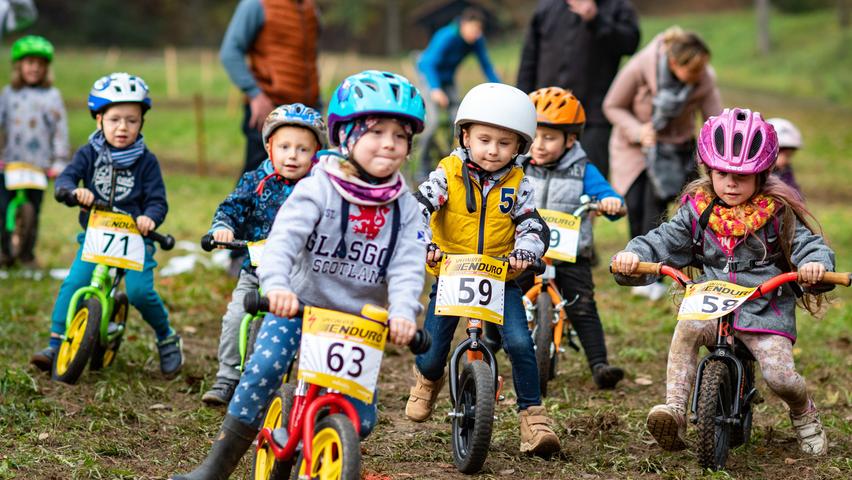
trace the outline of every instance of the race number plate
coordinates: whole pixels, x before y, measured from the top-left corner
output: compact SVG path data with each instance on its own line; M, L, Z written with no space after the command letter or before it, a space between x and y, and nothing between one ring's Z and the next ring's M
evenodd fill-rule
M262 256L266 241L266 239L255 242L247 242L247 246L250 258L250 262L253 267L257 267Z
M48 183L48 179L44 172L41 168L22 162L7 163L4 170L5 184L7 190L33 189L38 190L46 190Z
M730 313L743 304L756 289L756 287L745 287L719 280L714 280L692 285L687 285L684 298L681 304L677 320L710 320L718 318Z
M87 228L82 256L82 260L130 270L142 271L144 266L145 248L143 239L136 226L135 222L131 216L124 214L95 210L91 211Z
M386 337L386 327L384 323L349 314L307 306L303 317L298 378L310 383L338 391L367 403L372 402L378 378Z
M578 249L581 218L570 214L552 210L540 209L538 211L547 224L550 230L550 244L545 256L547 258L574 263L576 260Z
M483 320L498 324L503 324L505 282L508 264L490 257L479 255L446 255L441 263L437 292L435 313L439 315L462 316Z

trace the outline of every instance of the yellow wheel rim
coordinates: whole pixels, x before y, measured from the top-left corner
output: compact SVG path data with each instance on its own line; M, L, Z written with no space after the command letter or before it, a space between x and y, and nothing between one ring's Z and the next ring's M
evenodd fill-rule
M276 459L268 443L265 443L263 448L257 450L255 460L255 480L267 480L270 476L275 465ZM282 401L280 397L276 396L270 404L263 421L262 428L266 428L275 429L280 427L282 423Z
M342 442L336 430L329 428L325 428L316 433L313 440L313 447L311 463L312 470L310 478L318 478L321 480L326 480L341 479L343 465L342 452ZM300 467L300 475L304 475L304 461Z
M56 364L56 373L63 376L67 371L68 366L75 357L83 340L88 320L89 312L88 308L84 307L78 310L71 323L71 327L66 334L65 340L61 343Z

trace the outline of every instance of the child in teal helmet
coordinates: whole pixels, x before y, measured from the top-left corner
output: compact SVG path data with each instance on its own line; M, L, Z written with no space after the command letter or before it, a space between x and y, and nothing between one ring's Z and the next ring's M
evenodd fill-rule
M19 190L24 190L27 200L35 207L36 223L32 235L25 235L25 245L19 245L17 257L23 267L37 268L34 252L37 234L38 216L46 183L45 175L52 178L59 174L67 163L69 152L67 117L60 92L52 86L50 66L54 53L53 45L41 36L25 36L15 42L10 50L13 65L11 82L0 92L0 130L6 139L0 160L0 220L5 223L8 206ZM1 228L0 267L9 266L16 260L10 255L12 239L6 228ZM33 181L34 174L39 180Z
M399 170L408 155L413 135L422 131L425 114L423 98L406 78L389 72L367 71L348 77L331 96L328 117L330 143L338 148L321 152L312 174L298 183L274 221L257 271L262 291L269 297L271 313L264 319L254 350L231 400L220 433L205 461L194 472L172 478L194 480L228 478L257 434L268 402L281 383L282 375L297 352L301 336L302 319L296 316L299 303L357 315L367 303L389 308L389 341L407 345L416 331L415 318L422 309L419 300L424 278L423 261L427 250L417 204ZM372 404L350 398L359 415L361 437L367 436L377 422L376 395Z

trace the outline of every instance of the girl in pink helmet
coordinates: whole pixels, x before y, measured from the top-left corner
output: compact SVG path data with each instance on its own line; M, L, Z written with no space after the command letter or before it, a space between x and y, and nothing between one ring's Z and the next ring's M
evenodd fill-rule
M701 177L686 187L678 210L672 219L645 235L634 238L612 261L618 283L629 285L647 284L655 280L654 276L633 276L639 261L661 262L677 267L694 266L704 270L698 281L717 279L752 287L783 272L798 270L805 288L802 305L813 314L823 300L818 292L809 289L821 280L825 272L834 269L834 253L824 242L818 225L793 189L770 174L778 155L778 142L775 130L759 113L733 107L710 119L702 127L696 148ZM790 417L803 452L816 455L825 453L828 444L814 402L808 395L803 377L795 371L792 346L796 339L796 293L789 283L773 294L743 304L734 322L735 335L753 354L769 387L788 405ZM653 407L647 418L647 428L662 448L673 451L684 448L687 398L696 375L696 357L699 347L715 341L715 321L678 321L668 355L666 403Z

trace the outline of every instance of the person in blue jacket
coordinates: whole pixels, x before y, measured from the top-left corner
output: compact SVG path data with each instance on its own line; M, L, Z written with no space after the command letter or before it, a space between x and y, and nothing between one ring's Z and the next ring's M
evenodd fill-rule
M66 328L66 316L72 296L76 290L89 284L95 265L81 259L90 208L95 200L100 200L133 217L141 234L146 235L164 222L168 209L165 186L157 158L145 145L141 131L145 113L151 106L148 88L142 78L126 73L114 73L97 79L88 97L89 110L97 123L97 130L89 136L89 141L75 153L70 163L56 180L55 189L72 191L80 205L79 223L84 230L76 239L81 244L68 274L62 284L52 313L51 334L48 347L34 354L30 362L42 371L50 371ZM151 240L145 239L145 257L142 271L127 270L126 277L127 298L156 333L161 372L168 378L174 378L179 372L183 363L181 338L170 326L168 313L160 297L154 289L155 247Z
M459 65L471 52L475 53L484 74L489 82L500 83L500 79L495 71L488 55L484 37L485 15L480 9L472 7L463 11L459 19L441 28L435 33L417 61L417 68L420 78L421 88L426 105L426 125L419 142L419 154L421 162L421 176L425 178L433 169L430 152L433 136L438 127L439 108L448 110L452 124L459 102L458 94L455 84L455 74ZM451 131L450 139L454 136Z

